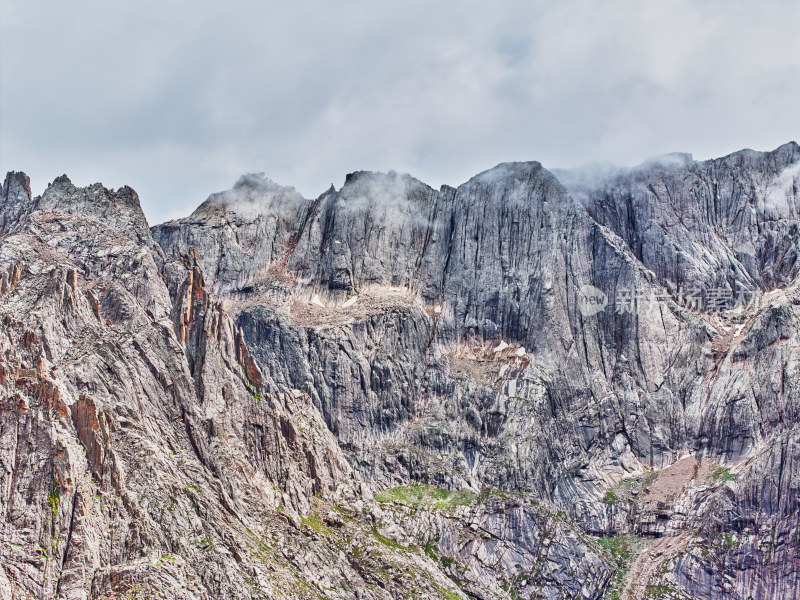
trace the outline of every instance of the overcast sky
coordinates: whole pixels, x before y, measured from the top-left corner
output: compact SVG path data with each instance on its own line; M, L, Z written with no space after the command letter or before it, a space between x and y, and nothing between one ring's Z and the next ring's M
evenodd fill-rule
M138 191L150 223L186 215L215 190L228 189L242 172L262 172L312 198L353 170L403 170L438 188L443 182L455 185L504 160L539 160L547 167L571 167L601 160L627 166L666 152L683 151L700 158L724 155L745 147L766 151L800 136L800 3L789 1L509 1L245 1L2 0L0 42L0 169L27 171L36 194L62 172L82 186L99 180L110 188L128 184Z

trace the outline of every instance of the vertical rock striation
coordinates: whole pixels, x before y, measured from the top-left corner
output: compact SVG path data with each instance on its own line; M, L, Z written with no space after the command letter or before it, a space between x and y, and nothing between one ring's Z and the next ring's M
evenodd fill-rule
M232 190L213 195L187 218L149 228L132 189L76 188L64 175L33 199L26 175L10 172L0 192L0 427L1 597L22 598L508 598L798 598L798 396L800 293L797 282L799 147L792 142L768 153L745 151L705 163L677 154L627 169L551 173L536 162L501 164L454 188L433 189L408 175L357 172L313 201L258 174L241 177Z

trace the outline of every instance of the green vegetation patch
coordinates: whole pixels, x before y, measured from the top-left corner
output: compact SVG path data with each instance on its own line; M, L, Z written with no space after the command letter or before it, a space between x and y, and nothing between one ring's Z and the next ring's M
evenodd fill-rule
M301 517L301 521L304 526L306 526L315 532L327 536L332 534L333 530L327 525L324 522L317 514L312 514L307 517Z
M384 545L388 547L393 549L406 550L407 548L401 544L381 534L376 528L372 528L371 532L374 537L380 542Z
M612 561L617 564L625 562L629 560L634 550L633 546L639 538L627 534L619 536L595 538Z
M730 469L722 466L715 465L710 468L710 477L713 483L726 483L735 479L736 475L732 473Z
M440 594L447 600L463 600L463 598L449 591L435 582L430 582L436 591Z
M644 539L628 534L618 536L594 538L608 560L615 566L616 570L610 584L605 593L604 599L613 600L622 600L622 594L624 590L626 577L635 556L640 550Z
M476 501L476 494L470 490L448 490L425 484L412 484L385 490L375 495L375 500L381 503L397 502L414 506L428 506L436 510L445 510L460 506L470 506Z

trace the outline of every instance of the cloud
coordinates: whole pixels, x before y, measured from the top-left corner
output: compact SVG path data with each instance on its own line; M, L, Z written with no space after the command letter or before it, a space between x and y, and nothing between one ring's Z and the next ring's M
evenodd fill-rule
M765 213L768 218L797 218L798 206L798 189L800 189L800 162L788 166L768 185L763 197L763 203L759 208Z
M270 178L314 198L332 183L340 186L346 173L361 169L406 171L434 186L459 183L501 161L538 160L546 167L572 167L597 161L634 165L649 156L684 150L704 159L747 147L767 150L800 136L800 118L794 100L800 96L800 59L794 42L800 23L800 6L793 2L693 1L656 2L567 0L556 3L511 1L371 2L364 1L279 3L236 0L227 3L144 0L125 4L85 0L71 2L6 0L0 7L0 168L28 171L38 191L63 171L81 185L99 180L110 186L132 185L139 192L151 223L187 214L212 192L229 187L242 173L265 171Z

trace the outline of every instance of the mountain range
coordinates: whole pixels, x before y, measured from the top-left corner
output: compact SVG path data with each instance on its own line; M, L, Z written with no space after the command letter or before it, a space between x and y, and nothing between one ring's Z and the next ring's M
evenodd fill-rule
M187 217L150 227L133 188L80 187L61 175L35 198L25 173L8 172L0 194L0 599L501 599L620 598L777 600L800 599L800 147L794 141L769 152L743 151L705 162L677 153L630 167L549 171L537 162L503 163L458 186L434 189L407 174L358 172L313 200L260 174L245 175L229 190L212 195Z

